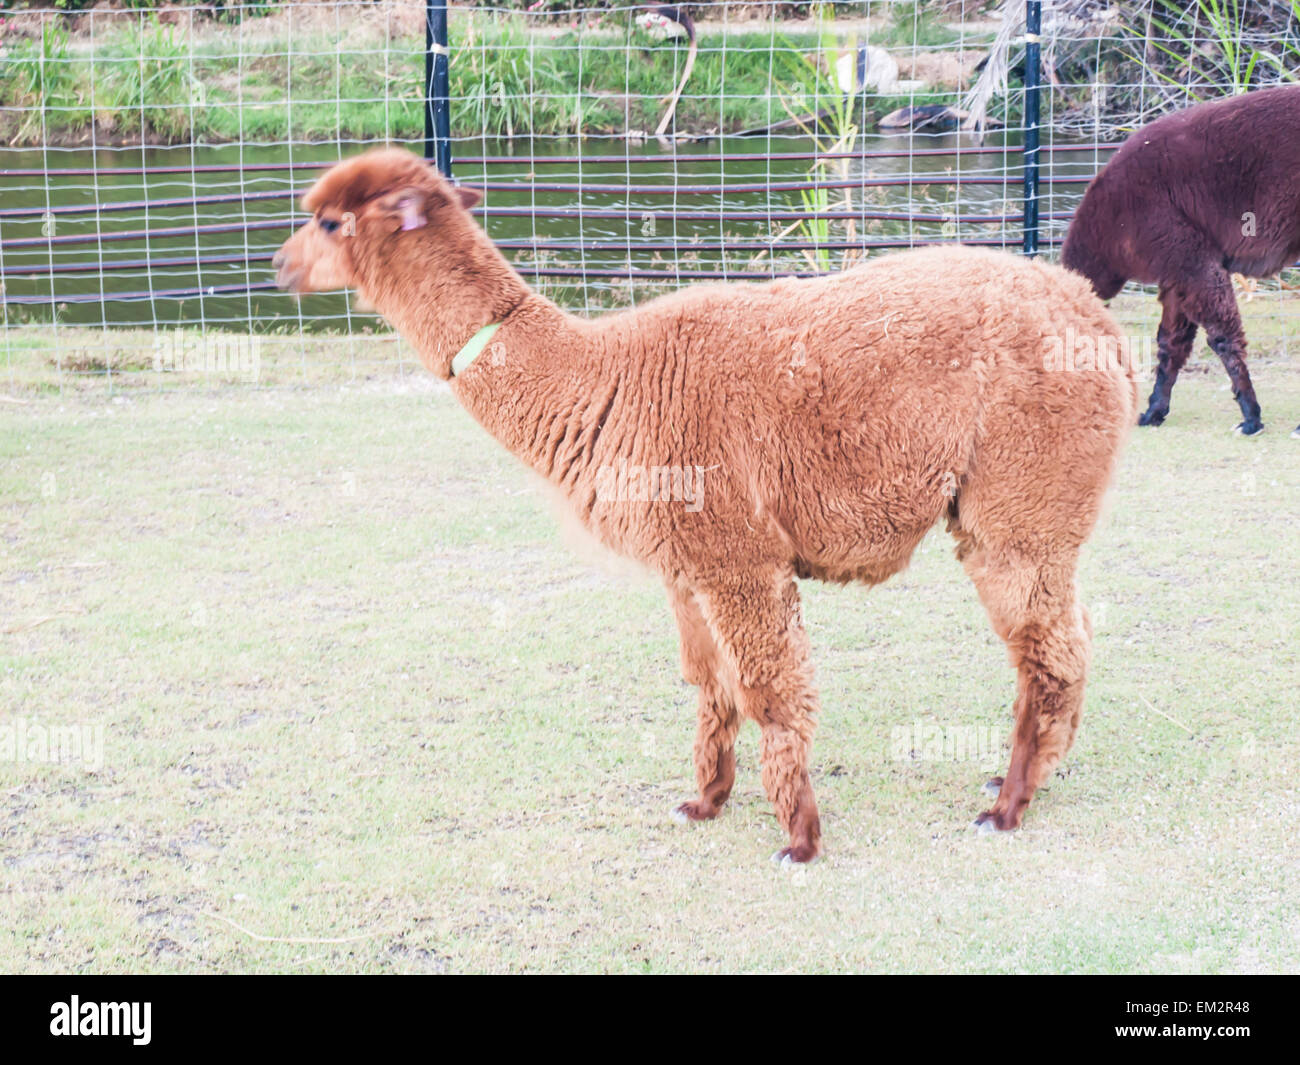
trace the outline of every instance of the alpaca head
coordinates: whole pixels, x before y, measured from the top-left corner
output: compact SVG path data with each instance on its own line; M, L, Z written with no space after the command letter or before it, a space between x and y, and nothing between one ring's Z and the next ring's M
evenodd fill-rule
M313 217L286 241L273 258L279 288L302 294L343 288L368 289L367 264L383 264L394 257L403 241L419 240L418 231L433 234L453 231L469 222L468 210L480 200L479 192L453 186L422 158L402 149L375 149L331 167L303 198L302 205Z

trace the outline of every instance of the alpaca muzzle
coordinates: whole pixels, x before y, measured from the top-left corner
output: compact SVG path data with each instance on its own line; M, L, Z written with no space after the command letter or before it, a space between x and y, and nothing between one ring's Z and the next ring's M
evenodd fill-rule
M301 279L303 269L290 263L285 247L281 247L273 256L272 265L277 271L276 278L276 285L280 290L294 292L298 292L298 283Z

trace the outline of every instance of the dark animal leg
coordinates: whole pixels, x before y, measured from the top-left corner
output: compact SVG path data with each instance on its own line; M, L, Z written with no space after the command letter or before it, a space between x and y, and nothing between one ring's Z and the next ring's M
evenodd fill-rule
M1233 386L1233 394L1243 415L1243 421L1236 426L1236 431L1244 435L1254 435L1265 429L1261 417L1261 408L1257 400L1245 361L1245 349L1244 336L1239 342L1221 334L1210 341L1211 345L1222 361Z
M693 752L699 798L675 807L674 813L679 819L692 821L707 820L716 817L729 797L734 782L735 766L734 744L739 725L737 710L719 675L719 661L717 649L694 595L689 589L670 588L681 639L681 666L684 679L699 687L698 723Z
M1224 269L1215 267L1196 284L1185 286L1182 311L1205 329L1211 347L1220 358L1231 381L1234 395L1242 412L1243 421L1235 428L1244 435L1253 435L1263 430L1261 412L1246 364L1246 339L1230 277Z
M1157 336L1159 362L1154 389L1151 394L1147 411L1139 418L1139 426L1160 426L1169 413L1171 393L1181 370L1191 354L1198 326L1181 311L1176 289L1161 289L1160 297L1164 310Z

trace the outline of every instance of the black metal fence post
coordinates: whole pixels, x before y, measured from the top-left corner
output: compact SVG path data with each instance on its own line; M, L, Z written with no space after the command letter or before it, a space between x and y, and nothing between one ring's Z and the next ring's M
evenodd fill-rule
M1039 161L1040 83L1041 0L1027 0L1026 13L1025 54L1023 80L1025 91L1023 198L1023 251L1026 256L1033 257L1039 253Z
M425 126L424 158L432 160L445 176L451 177L451 152L449 112L449 62L447 0L426 0Z

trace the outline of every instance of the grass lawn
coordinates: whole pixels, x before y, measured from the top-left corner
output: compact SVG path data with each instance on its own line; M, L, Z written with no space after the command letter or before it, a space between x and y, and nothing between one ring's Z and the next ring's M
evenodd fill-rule
M932 534L901 577L875 590L803 585L824 708L813 757L827 856L807 869L781 870L766 860L784 841L758 780L756 729L742 731L737 791L719 822L681 827L667 813L692 791L693 693L678 680L675 628L656 579L600 562L565 538L545 492L423 372L314 373L259 389L216 383L161 391L72 386L44 392L11 371L0 418L0 727L102 726L102 764L34 764L11 753L0 764L0 970L90 972L875 970L1200 972L1300 970L1300 740L1295 721L1300 672L1300 440L1300 365L1261 356L1253 367L1269 430L1254 440L1230 435L1237 416L1220 369L1202 362L1179 383L1169 424L1133 435L1109 512L1088 551L1081 581L1097 627L1094 669L1079 743L1014 837L978 837L970 828L991 763L985 752L932 759L898 751L898 739L929 727L1006 735L1014 676L943 533ZM342 356L320 349L304 365Z

